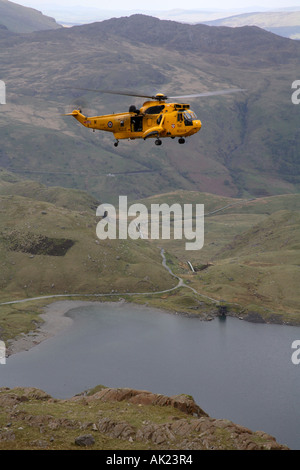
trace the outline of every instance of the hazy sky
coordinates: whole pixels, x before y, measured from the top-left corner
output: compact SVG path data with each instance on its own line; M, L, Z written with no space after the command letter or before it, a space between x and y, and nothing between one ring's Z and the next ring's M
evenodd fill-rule
M161 10L184 9L188 10L195 9L223 9L221 10L248 8L253 11L259 8L266 8L270 9L297 5L299 0L226 0L226 2L223 0L190 0L186 4L180 0L153 0L149 1L135 0L114 0L112 3L99 0L65 0L61 1L57 0L14 0L14 3L18 3L27 6L31 6L43 11L43 5L48 7L58 5L62 8L66 6L76 5L97 7L104 10Z

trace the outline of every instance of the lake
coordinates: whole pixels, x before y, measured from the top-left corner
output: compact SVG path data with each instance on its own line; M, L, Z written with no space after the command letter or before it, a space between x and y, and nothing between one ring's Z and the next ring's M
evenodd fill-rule
M198 405L214 418L225 418L256 431L261 430L273 435L281 443L300 451L300 366L292 363L292 342L300 338L300 327L248 323L235 318L217 319L209 322L170 313L148 307L123 303L97 303L72 309L66 314L74 321L61 332L29 350L8 357L5 365L0 365L0 386L32 386L40 388L56 398L67 398L99 384L111 387L127 387L146 390L167 395L185 393L193 396Z

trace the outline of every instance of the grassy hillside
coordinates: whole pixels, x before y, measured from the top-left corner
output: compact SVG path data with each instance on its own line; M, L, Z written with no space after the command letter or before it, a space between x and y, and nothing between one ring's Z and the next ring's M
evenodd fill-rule
M277 443L274 437L260 431L254 432L242 426L235 424L228 420L211 418L197 405L192 397L184 394L169 397L149 392L130 389L113 389L99 386L78 396L65 400L54 399L42 390L31 388L0 389L0 421L3 425L0 450L74 450L78 449L97 450L123 450L128 451L149 450L149 460L153 450L169 450L172 457L172 450L256 450L288 450L287 446ZM180 459L187 464L191 464L191 455L182 454ZM113 454L103 458L113 458Z
M98 199L112 201L123 193L134 199L179 189L207 192L233 197L241 197L293 193L299 190L299 141L298 136L300 120L298 109L291 101L291 83L297 77L300 51L300 44L253 27L238 28L212 27L204 25L186 25L139 15L121 18L83 26L10 37L5 35L0 41L1 52L2 78L7 83L7 102L0 117L1 131L0 167L51 186L62 186L86 190ZM142 105L142 99L84 92L69 87L79 87L134 90L145 93L161 91L171 94L183 94L234 87L246 89L244 93L189 101L204 125L199 133L190 138L183 147L175 141L166 139L158 149L152 141L122 141L116 150L113 146L113 137L109 134L87 130L72 118L61 115L81 105L86 114L104 114L128 110L130 104Z
M12 175L0 173L0 302L43 296L67 294L104 294L134 292L154 292L173 287L177 283L163 267L159 249L140 240L98 240L96 233L96 226L100 219L96 215L97 200L89 197L86 193L62 188L47 188L34 182L17 179ZM20 332L35 328L39 321L37 313L40 305L46 304L38 302L21 305L0 307L0 336L5 339L16 336Z
M159 241L160 245L164 246L169 255L169 266L199 293L214 299L227 306L228 310L250 320L295 323L300 324L300 300L299 296L300 268L299 246L300 232L300 195L275 196L248 201L214 196L207 194L185 191L166 195L162 200L170 204L177 202L194 204L203 203L205 207L205 236L204 247L198 251L186 251L184 246L185 240ZM191 293L185 301L191 311L197 311L197 296ZM160 201L160 197L145 200L150 209L151 203ZM187 261L191 262L196 272L192 273ZM174 303L171 294L166 302Z
M25 179L4 170L0 168L0 195L4 196L8 195L13 196L18 196L27 197L36 201L41 201L50 203L56 205L56 206L78 211L82 210L91 209L95 211L101 201L98 201L87 193L83 191L74 190L70 188L68 189L60 187L48 187L32 180Z
M205 204L205 236L204 247L197 251L185 251L185 240L101 240L96 237L96 225L99 220L95 215L95 209L100 202L83 192L61 188L50 188L29 180L24 180L7 172L0 172L0 261L1 265L0 288L1 302L40 296L71 294L95 294L157 292L173 287L178 283L161 264L160 247L166 249L168 266L184 280L186 284L196 290L198 294L186 287L164 294L129 297L133 300L172 310L200 314L205 318L218 313L218 305L227 305L230 313L251 319L254 311L256 320L292 323L299 323L299 224L300 195L273 196L261 199L238 199L192 191L177 191L137 201L147 205L150 214L152 203L183 204ZM26 331L39 322L37 314L45 301L1 307L2 336L13 337L21 331ZM190 261L196 272L192 273L187 261ZM22 315L25 310L27 314L25 324ZM7 315L14 312L8 324Z
M78 293L109 293L113 290L120 292L154 291L172 286L172 280L161 266L161 258L158 250L138 241L98 240L96 234L96 224L99 220L92 211L71 210L21 196L1 196L1 222L0 257L2 266L0 284L2 301L51 294ZM150 264L146 273L145 264Z
M58 25L54 19L44 15L39 11L32 8L25 7L13 2L6 0L0 0L0 25L6 27L9 31L17 33L29 33L35 31L55 29L60 29L62 25Z
M41 296L80 294L84 295L93 294L108 295L107 299L118 300L120 297L108 297L112 293L154 292L174 287L177 283L163 267L159 248L141 240L99 240L96 235L96 225L100 220L96 215L96 208L100 202L82 191L57 187L47 187L39 183L18 177L6 171L0 171L0 301L2 302ZM25 304L6 305L0 306L0 338L6 340L35 329L40 322L39 315L41 307L52 300L47 299L38 301L30 301Z

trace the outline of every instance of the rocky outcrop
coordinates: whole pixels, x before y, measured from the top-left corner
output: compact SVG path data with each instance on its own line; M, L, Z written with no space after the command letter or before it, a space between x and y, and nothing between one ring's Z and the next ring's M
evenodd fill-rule
M72 449L76 446L96 449L171 450L289 450L286 446L277 443L275 438L261 431L254 432L242 426L235 424L228 420L211 418L197 405L191 396L183 395L169 396L126 388L111 388L99 387L66 400L54 399L43 391L32 388L0 389L0 423L6 423L0 427L0 450L11 449Z
M74 245L74 241L70 239L60 238L50 238L44 235L27 232L22 232L15 230L5 234L0 233L0 237L5 241L8 249L12 251L27 253L35 255L64 256L70 248Z
M141 442L148 442L165 449L170 448L194 450L283 450L288 448L277 443L275 438L263 432L255 432L226 420L219 420L208 418L202 418L193 420L189 422L185 419L176 420L172 422L164 424L157 424L145 421L143 426L136 430L126 422L119 422L106 418L98 422L97 429L101 432L111 437L125 440Z
M111 401L109 402L118 401L116 402L126 401L129 403L144 405L163 406L170 406L190 415L199 416L208 416L195 402L193 398L187 395L183 394L169 397L164 395L152 393L153 392L136 390L128 388L105 388L95 393L88 392L82 395L78 395L70 400L74 401L79 400L83 395L88 402L97 400L102 401Z

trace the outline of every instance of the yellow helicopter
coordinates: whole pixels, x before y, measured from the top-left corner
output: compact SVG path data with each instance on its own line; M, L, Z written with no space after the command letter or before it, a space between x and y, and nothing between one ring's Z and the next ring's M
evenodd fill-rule
M140 109L131 104L128 112L98 116L87 117L82 113L81 109L76 109L64 116L72 116L76 119L84 126L91 129L105 131L113 133L116 140L113 146L118 147L119 140L124 139L142 139L155 138L155 145L162 145L161 138L165 138L169 137L173 139L177 137L179 144L185 144L185 138L198 132L202 126L201 122L190 108L190 104L184 104L175 102L167 103L167 99L181 99L220 95L244 91L241 89L227 89L218 91L187 95L169 97L162 93L158 93L155 95L142 95L129 92L102 90L94 90L83 88L76 88L80 90L147 98Z

